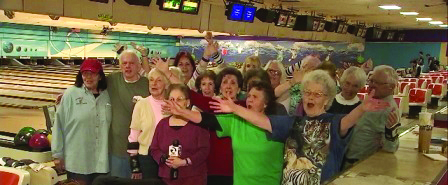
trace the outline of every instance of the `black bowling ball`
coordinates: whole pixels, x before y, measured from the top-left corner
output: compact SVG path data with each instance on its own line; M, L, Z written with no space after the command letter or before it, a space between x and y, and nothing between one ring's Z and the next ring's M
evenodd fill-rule
M44 129L40 129L36 131L35 134L43 134L47 136L49 135L49 131Z

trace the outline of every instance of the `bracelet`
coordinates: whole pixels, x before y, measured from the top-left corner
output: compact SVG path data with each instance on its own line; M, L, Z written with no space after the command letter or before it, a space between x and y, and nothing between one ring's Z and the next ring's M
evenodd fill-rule
M203 57L202 56L202 60L206 62L209 62L210 60Z

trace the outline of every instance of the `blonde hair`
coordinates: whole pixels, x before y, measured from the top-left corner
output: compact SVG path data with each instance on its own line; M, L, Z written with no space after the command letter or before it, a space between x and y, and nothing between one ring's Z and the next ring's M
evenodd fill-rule
M180 68L174 66L170 66L172 67L169 67L170 72L182 82L185 80L185 79L184 75L180 69Z
M159 75L164 83L166 87L164 88L166 88L171 84L168 78L168 77L159 70L155 68L153 68L147 75L148 80L152 77L156 75Z
M281 62L277 60L272 60L268 62L264 68L265 71L267 71L271 65L275 63L278 67L281 72L280 80L280 84L285 83L283 82L287 82L286 81L287 76L285 68Z
M245 58L245 63L244 61L242 70L243 74L246 72L247 72L246 69L246 64L249 63L254 63L259 66L260 69L261 67L261 62L259 57L257 56L250 56Z

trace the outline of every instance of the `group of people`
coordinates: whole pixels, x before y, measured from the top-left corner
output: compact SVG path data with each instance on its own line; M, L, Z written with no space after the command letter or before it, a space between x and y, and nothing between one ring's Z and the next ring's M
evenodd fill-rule
M234 184L238 185L321 184L330 180L342 170L382 149L394 153L398 147L398 138L385 138L385 132L395 129L400 116L392 95L398 82L398 76L391 66L378 66L373 69L373 74L367 79L366 71L358 67L349 67L340 77L336 75L336 67L329 61L321 62L317 57L307 56L298 64L285 68L280 61L269 61L263 68L259 58L255 56L247 57L241 70L227 66L218 50L219 46L208 37L209 43L197 65L190 53L181 51L177 55L172 66L162 58L149 58L144 49L122 51L118 57L121 71L105 75L99 60L87 59L82 63L74 85L65 91L59 104L53 129L52 151L56 167L67 171L67 177L78 181L82 184L131 184L206 185ZM367 82L371 91L368 97L361 102L356 94ZM207 65L212 60L218 64L215 70L208 70Z
M424 54L421 50L419 53L419 57L417 59L411 60L411 71L408 73L413 77L418 78L420 75L424 70L425 63ZM433 58L429 53L427 54L426 55L427 63L428 67L426 71L438 71L440 67L440 63L435 56Z

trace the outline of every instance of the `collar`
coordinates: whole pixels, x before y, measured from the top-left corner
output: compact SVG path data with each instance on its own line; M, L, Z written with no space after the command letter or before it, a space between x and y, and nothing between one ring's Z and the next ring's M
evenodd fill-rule
M125 76L124 75L123 73L123 78L126 83L135 83L140 80L141 77L138 73L138 77L137 80L133 81L126 80Z
M93 94L93 92L92 92L83 84L82 88L83 88L85 93L88 94ZM101 94L102 91L100 90L99 89L98 94Z
M339 94L337 94L335 98L337 102L343 105L353 105L359 102L360 101L358 97L359 96L355 96L353 99L349 100L346 100L341 94L340 92Z

